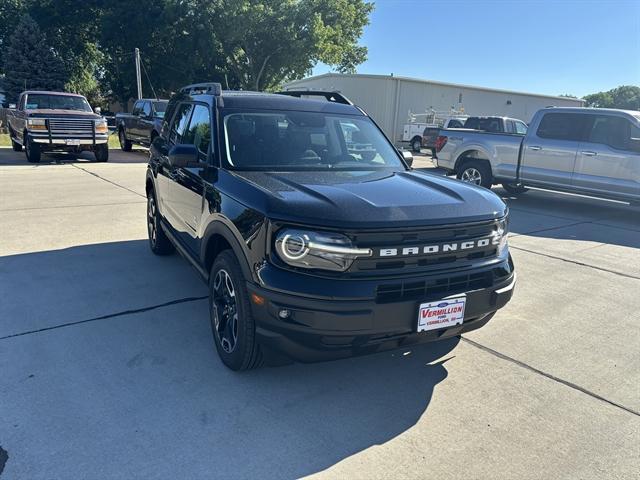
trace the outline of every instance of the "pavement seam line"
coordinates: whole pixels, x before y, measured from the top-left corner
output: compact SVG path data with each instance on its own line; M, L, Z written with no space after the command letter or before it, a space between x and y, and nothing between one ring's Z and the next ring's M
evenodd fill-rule
M584 224L593 223L592 221L581 221L574 223L560 226L552 227L545 228L531 231L520 233L512 233L509 238L513 238L521 236L527 236L527 235L555 230L571 227Z
M558 260L577 265L602 271L624 277L633 279L640 280L640 276L631 275L613 270L604 268L589 264L556 256L543 253L531 250L513 245L509 245L509 248L522 251L533 254L543 256L549 258Z
M75 321L23 332L7 335L0 338L0 340L3 340L47 331L76 325L128 315L142 313L169 306L197 301L207 299L209 296L202 296L198 297L187 297L170 301L165 303L118 312L82 320Z
M501 359L505 360L525 369L580 392L605 403L637 416L640 416L640 412L634 410L630 408L615 402L571 382L555 376L549 373L545 372L514 358L501 353L491 348L469 339L465 337L461 336L461 340L475 347Z
M146 196L126 187L115 182L105 178L95 173L80 167L72 163L71 166L84 172L104 181L127 191L143 198L146 198Z
M0 213L5 212L25 211L54 209L71 208L91 207L114 206L121 205L140 204L147 203L143 201L133 201L131 202L118 202L114 203L92 204L86 204L66 205L46 207L30 207L20 208L0 209Z

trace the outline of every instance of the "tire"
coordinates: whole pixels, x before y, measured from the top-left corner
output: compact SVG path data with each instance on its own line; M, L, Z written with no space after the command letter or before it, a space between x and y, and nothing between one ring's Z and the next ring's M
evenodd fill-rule
M127 138L126 140L126 136L124 128L120 128L118 134L121 150L127 152L131 151L132 147L132 143Z
M170 255L174 252L175 248L162 228L160 216L156 201L155 193L152 191L148 193L147 202L147 222L149 243L152 252L157 255L162 256Z
M517 195L522 194L528 191L528 188L523 185L519 184L509 183L502 183L502 188L509 193L513 195Z
M421 138L417 137L415 137L411 142L411 148L414 153L420 153L421 151L422 146L422 142Z
M109 155L108 144L99 144L101 145L96 145L93 152L96 160L98 162L108 162Z
M485 161L471 160L465 160L458 169L457 174L457 178L463 182L470 183L488 188L491 188L493 182L491 170L490 166Z
M28 163L39 163L41 159L41 150L40 145L36 143L31 141L28 136L25 135L26 140L25 143L25 152L27 159Z
M12 137L11 140L11 142L12 148L14 152L18 152L22 151L22 145L14 141Z
M211 270L209 285L209 310L212 332L217 351L223 363L230 369L236 371L243 371L263 366L263 357L262 350L256 339L255 326L255 321L252 316L246 284L241 268L232 250L224 250L216 258Z

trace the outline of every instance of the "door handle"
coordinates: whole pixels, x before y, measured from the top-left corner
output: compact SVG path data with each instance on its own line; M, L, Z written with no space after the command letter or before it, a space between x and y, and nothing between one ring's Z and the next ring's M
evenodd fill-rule
M597 154L597 152L591 151L582 151L581 153L586 156L596 156Z
M542 149L542 147L538 146L530 146L529 149L531 150L538 151Z

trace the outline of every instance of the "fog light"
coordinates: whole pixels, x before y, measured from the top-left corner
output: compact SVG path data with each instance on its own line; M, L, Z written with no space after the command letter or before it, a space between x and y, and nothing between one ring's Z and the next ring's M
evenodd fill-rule
M291 312L287 309L281 309L280 311L279 309L278 316L282 319L287 319L291 316Z

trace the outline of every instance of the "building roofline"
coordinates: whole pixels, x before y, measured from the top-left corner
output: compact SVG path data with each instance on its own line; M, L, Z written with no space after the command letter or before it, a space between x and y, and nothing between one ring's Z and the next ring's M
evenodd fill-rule
M518 95L533 96L558 100L579 102L584 104L584 100L577 98L565 97L542 94L523 92L462 84L453 83L410 77L373 74L342 74L330 72L324 74L308 77L303 79L290 82L286 84L287 88L308 80L314 80L324 78L342 78L346 77L355 78L370 78L392 80L400 80L418 83L470 89L488 91L488 92Z

